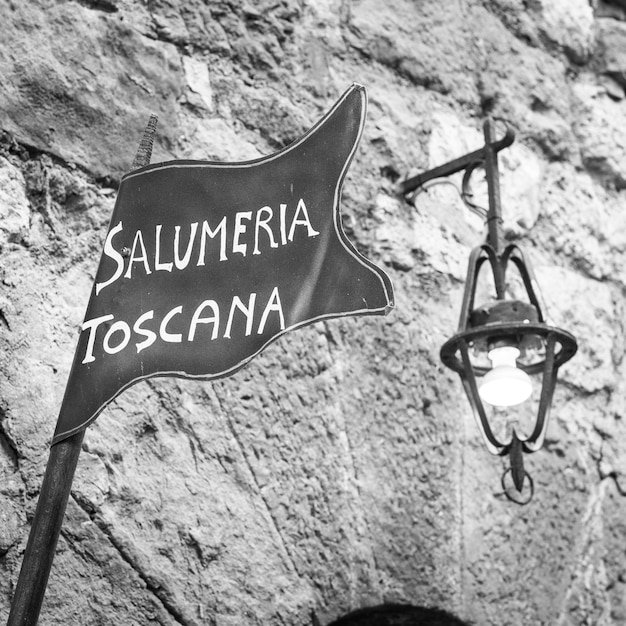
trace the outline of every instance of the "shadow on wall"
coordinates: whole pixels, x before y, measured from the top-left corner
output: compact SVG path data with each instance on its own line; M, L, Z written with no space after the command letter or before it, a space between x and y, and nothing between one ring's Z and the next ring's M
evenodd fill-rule
M419 607L409 605L391 604L386 604L377 606L359 609L339 618L327 626L469 626L469 624L440 609Z

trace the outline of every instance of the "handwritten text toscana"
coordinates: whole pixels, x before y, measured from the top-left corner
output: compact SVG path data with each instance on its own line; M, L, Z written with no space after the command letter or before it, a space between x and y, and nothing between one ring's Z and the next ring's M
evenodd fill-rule
M269 206L264 206L255 211L244 211L225 216L215 225L206 221L190 223L189 232L183 234L181 226L175 226L174 232L165 232L162 225L155 225L154 250L145 242L153 240L140 230L135 231L132 246L119 253L114 244L114 239L125 231L122 220L109 231L104 246L104 254L114 262L114 272L95 284L95 298L117 281L130 280L139 273L143 276L159 272L183 271L190 266L202 267L213 261L228 262L230 255L260 255L263 251L292 243L297 232L304 232L307 237L316 237L320 233L313 228L305 202L301 197L294 208L281 202L277 213ZM257 307L257 292L249 293L246 302L236 295L228 304L207 298L196 306L190 318L182 305L175 306L159 320L155 320L155 310L147 310L131 323L121 319L113 322L115 315L107 314L85 321L81 328L89 334L82 364L94 362L101 351L95 347L101 345L105 354L115 354L127 349L133 340L137 354L159 341L175 344L194 341L200 324L210 329L210 339L230 339L235 318L242 315L245 320L245 337L255 332L262 335L271 314L277 316L281 331L285 329L285 320L278 286L273 286L268 299ZM175 324L181 330L176 317L185 317L189 320L183 332L173 332Z

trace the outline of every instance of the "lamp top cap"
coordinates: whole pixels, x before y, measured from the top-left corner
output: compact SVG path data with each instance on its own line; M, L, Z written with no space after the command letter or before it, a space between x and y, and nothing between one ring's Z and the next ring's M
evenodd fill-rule
M512 300L497 300L478 307L471 312L469 322L470 327L478 327L497 322L509 322L532 323L540 321L541 315L537 308L533 305L522 301Z

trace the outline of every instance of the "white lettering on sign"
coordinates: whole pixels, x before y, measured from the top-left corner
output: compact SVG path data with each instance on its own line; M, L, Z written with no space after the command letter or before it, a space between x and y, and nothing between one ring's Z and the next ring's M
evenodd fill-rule
M292 243L297 232L302 232L305 237L312 238L320 234L312 225L304 200L300 198L289 221L288 217L287 204L280 203L278 217L270 206L263 206L255 212L249 211L236 212L230 222L225 215L217 225L211 225L206 219L201 223L195 222L186 227L175 225L173 232L165 232L162 224L155 225L153 250L148 251L146 243L149 239L144 231L138 229L134 234L133 241L127 261L114 246L114 239L123 233L124 227L121 221L108 233L104 246L104 254L115 262L115 268L111 276L95 285L95 296L121 278L130 279L140 271L144 276L159 271L171 272L175 269L181 271L191 265L202 266L207 265L207 256L212 252L209 260L228 261L227 252L244 256L262 254L263 250L272 249ZM212 243L218 240L219 235L219 256ZM228 238L228 231L232 231L232 238Z
M166 226L156 223L153 231L144 228L125 233L122 220L111 228L106 238L103 255L112 261L110 275L95 284L95 296L118 281L146 277L161 272L182 272L191 267L202 267L227 262L236 255L246 257L261 254L306 238L317 237L320 233L313 227L305 201L301 197L293 206L280 202L277 211L267 204L254 211L240 211L211 222L206 220L183 225ZM136 320L115 319L110 313L85 321L81 329L88 334L82 364L92 363L101 355L114 355L134 348L137 354L158 344L164 345L200 341L231 340L233 335L247 337L254 334L263 334L268 324L277 325L281 331L285 329L285 317L278 287L274 286L270 292L233 295L228 302L209 298L202 300L195 308L178 303L165 313L156 314L154 309L143 312Z
M146 340L136 343L136 349L138 353L152 345L157 340L157 334L151 330L142 327L142 324L154 318L154 311L150 310L143 314L138 318L133 326L133 330L136 334L144 336Z
M258 305L257 293L251 293L246 301L236 295L224 312L215 300L205 300L198 305L189 318L188 311L181 305L175 306L165 314L161 320L154 320L154 310L147 311L132 323L117 319L112 325L106 324L114 319L114 315L106 315L84 322L81 329L89 333L83 364L94 362L96 347L101 345L106 354L115 354L126 349L134 338L136 353L148 348L158 341L169 343L193 342L200 333L203 340L230 339L233 325L245 322L244 335L248 336L255 332L262 335L271 314L277 320L280 331L285 330L285 319L278 287L274 287L266 303L262 306Z
M104 247L104 254L115 261L117 266L115 271L111 277L106 281L102 283L97 283L95 289L95 295L97 296L103 288L113 283L122 275L124 267L124 258L112 245L112 241L113 237L123 230L122 222L119 222L115 227L111 229L107 236ZM157 225L157 237L160 232L160 227ZM157 245L157 256L158 254L158 243Z
M215 238L219 231L220 235L220 254L219 261L227 261L226 250L226 217L225 215L215 229L211 229L207 221L204 221L202 225L202 232L200 238L200 247L197 266L205 266L206 246L206 237Z

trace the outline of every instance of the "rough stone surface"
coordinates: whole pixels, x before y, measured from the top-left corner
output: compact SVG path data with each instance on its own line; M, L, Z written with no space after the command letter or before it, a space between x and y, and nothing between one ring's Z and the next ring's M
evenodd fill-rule
M626 24L617 20L611 19L606 19L600 21L600 41L602 42L604 71L622 85L622 87L626 86Z
M387 317L329 320L282 337L236 376L213 383L156 378L131 387L106 409L86 435L41 616L41 625L285 625L326 624L359 607L396 603L442 608L480 626L623 624L626 619L626 359L626 129L623 1L470 0L379 3L372 0L153 1L123 0L0 2L0 606L0 619L5 621L31 523L57 415L120 176L128 169L150 113L160 117L153 162L175 158L246 160L280 149L308 130L354 80L368 87L368 122L343 190L343 226L357 248L388 271L394 281L397 308ZM397 193L397 181L480 147L485 113L516 130L517 142L500 157L505 234L528 250L552 320L579 337L579 354L563 368L544 450L526 459L536 495L526 508L508 502L499 481L507 462L487 454L456 376L439 364L439 347L456 330L468 253L483 237L485 224L460 201L458 176L414 195L411 204ZM475 203L486 206L485 189L476 175Z

